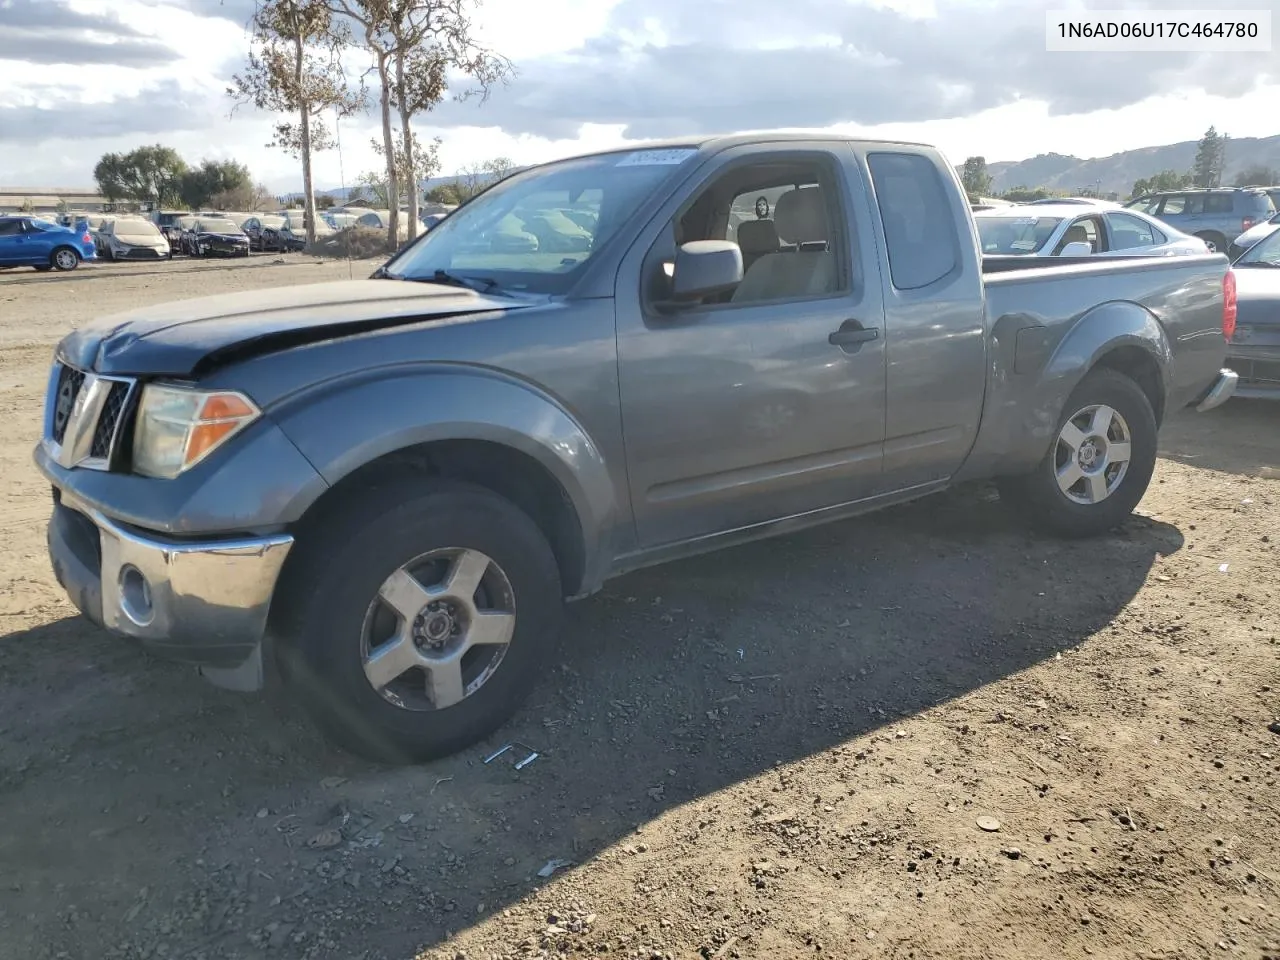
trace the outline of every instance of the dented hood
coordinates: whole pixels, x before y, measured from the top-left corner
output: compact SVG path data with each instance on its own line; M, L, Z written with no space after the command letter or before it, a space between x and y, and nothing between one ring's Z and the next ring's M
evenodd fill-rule
M100 318L73 332L59 344L59 356L71 365L107 374L193 376L232 361L293 346L390 327L530 306L530 301L484 295L459 287L385 279L336 282L241 292L168 303Z

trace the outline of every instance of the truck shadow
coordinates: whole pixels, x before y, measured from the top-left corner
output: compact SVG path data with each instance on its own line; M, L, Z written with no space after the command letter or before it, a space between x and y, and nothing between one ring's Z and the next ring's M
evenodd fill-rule
M629 575L571 609L561 654L517 718L490 743L437 763L410 769L379 769L328 749L294 713L267 700L211 691L187 669L159 663L70 619L11 636L0 645L0 693L7 736L0 742L0 814L13 840L0 848L0 873L25 881L12 911L21 932L75 953L57 910L63 898L85 907L99 897L97 941L118 942L136 887L148 884L174 899L201 888L217 921L180 919L168 942L177 952L219 942L237 943L269 923L311 926L316 916L358 918L326 921L326 936L345 946L407 957L515 901L543 882L535 874L551 858L586 864L665 812L787 763L818 754L1071 650L1108 624L1141 588L1156 560L1183 547L1176 527L1138 517L1106 539L1065 543L1028 535L983 488L969 488L882 514ZM518 773L502 758L486 766L481 759L508 740L527 744L541 756ZM94 838L90 850L74 849L55 825L69 822ZM310 942L286 940L270 955L301 958ZM334 850L308 847L327 828L342 831Z

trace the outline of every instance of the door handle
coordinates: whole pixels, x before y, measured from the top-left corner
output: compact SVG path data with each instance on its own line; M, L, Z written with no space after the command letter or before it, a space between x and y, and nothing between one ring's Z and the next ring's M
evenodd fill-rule
M860 322L855 320L848 320L836 331L831 333L828 338L829 343L843 348L853 347L855 351L864 343L877 340L879 332L877 328L864 328Z

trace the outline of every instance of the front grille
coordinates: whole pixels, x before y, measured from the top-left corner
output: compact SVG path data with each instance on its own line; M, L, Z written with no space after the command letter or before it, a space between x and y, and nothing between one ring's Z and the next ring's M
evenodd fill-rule
M52 408L45 444L55 461L64 468L83 467L99 470L110 470L121 437L125 436L136 381L130 378L102 377L60 363L55 370L56 388L50 399Z
M55 405L52 428L53 439L60 445L63 441L76 399L85 380L85 373L68 366L61 366L57 391L55 395Z
M96 459L108 459L111 455L113 443L124 412L131 384L123 381L113 381L110 385L110 391L106 399L94 433L90 456Z

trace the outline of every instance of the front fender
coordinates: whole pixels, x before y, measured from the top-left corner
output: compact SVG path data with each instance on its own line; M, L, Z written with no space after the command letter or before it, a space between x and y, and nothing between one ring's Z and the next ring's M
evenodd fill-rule
M497 443L532 457L560 483L576 511L585 542L587 583L596 582L609 559L607 545L620 516L612 478L600 449L577 420L555 398L527 382L498 371L454 364L414 364L373 370L359 376L323 384L294 395L270 411L272 417L329 485L336 484L355 470L383 456L412 446L446 440L473 440Z
M1067 399L1084 377L1112 351L1133 346L1148 354L1159 370L1163 389L1168 392L1173 353L1166 332L1155 316L1143 307L1130 301L1113 301L1093 307L1080 316L1054 345L1050 328L1033 325L1018 332L1012 364L1002 371L989 395L982 435L958 479L1025 472L1036 467L1053 441Z

